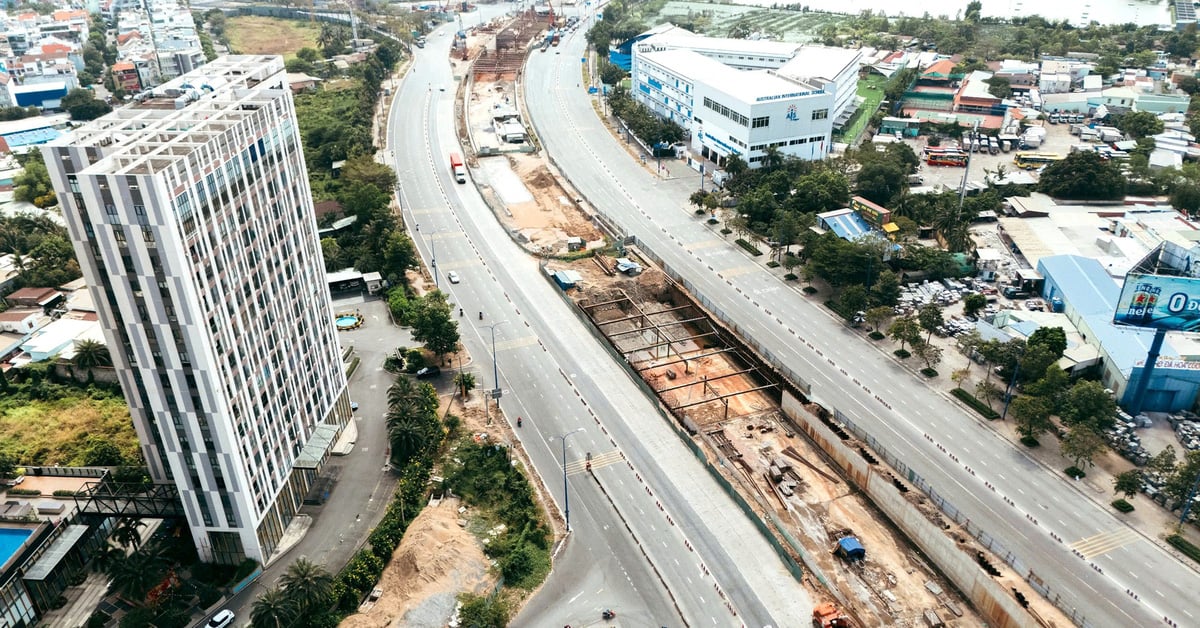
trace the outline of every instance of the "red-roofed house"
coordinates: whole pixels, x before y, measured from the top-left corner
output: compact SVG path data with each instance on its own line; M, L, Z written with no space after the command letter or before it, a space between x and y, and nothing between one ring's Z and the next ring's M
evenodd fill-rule
M29 287L16 290L4 299L13 307L21 306L46 308L63 297L62 293L52 288L38 287Z
M135 30L117 35L117 46L119 47L124 46L135 40L141 40L142 36L139 31Z
M132 62L126 61L120 61L113 64L111 69L115 84L121 88L125 92L130 94L140 92L142 88L139 74L136 67Z

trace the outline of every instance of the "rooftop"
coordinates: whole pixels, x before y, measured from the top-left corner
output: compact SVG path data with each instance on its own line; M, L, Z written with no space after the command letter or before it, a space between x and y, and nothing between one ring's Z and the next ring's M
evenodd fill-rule
M753 103L767 97L780 97L800 92L821 91L821 87L797 80L783 77L772 71L764 70L738 70L719 61L690 50L679 49L642 53L642 57L683 76L703 76L710 85L718 86L722 92L736 97L746 103Z
M964 79L959 92L961 98L968 98L980 100L989 100L998 101L999 99L988 91L990 86L986 81L993 77L992 73L981 71L974 71Z
M779 73L793 78L802 79L818 78L832 80L849 68L857 70L862 54L861 50L823 46L807 45L800 48L792 59L779 68Z
M158 172L189 155L196 149L253 115L257 109L270 104L288 90L281 57L265 55L232 55L219 58L198 69L164 83L131 105L120 108L51 142L52 146L108 146L106 157L84 170L85 174L147 174Z
M647 46L660 50L673 49L684 49L713 54L764 55L790 58L796 53L801 44L766 40L755 40L708 37L694 33L682 28L677 28L645 39L636 45Z

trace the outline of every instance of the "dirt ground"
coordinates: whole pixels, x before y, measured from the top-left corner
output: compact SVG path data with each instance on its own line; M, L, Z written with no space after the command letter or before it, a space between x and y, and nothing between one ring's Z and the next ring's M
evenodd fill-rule
M516 230L533 250L548 253L566 253L566 240L570 237L581 237L591 249L605 244L602 235L580 208L574 196L569 195L557 177L551 173L544 159L538 156L523 154L513 154L508 156L511 168L524 182L535 200L506 206L511 215L500 218L507 228Z
M703 313L678 298L658 269L650 268L636 278L607 278L595 264L580 260L570 266L584 275L587 286L575 295L578 300L598 306L588 310L642 374L668 407L679 407L707 398L715 401L680 410L702 435L698 438L714 454L734 463L725 467L745 495L755 494L787 527L850 606L844 610L863 626L923 626L923 611L934 609L949 626L981 626L981 618L867 499L847 483L810 443L782 422L774 391L768 390L734 394L764 385L768 380L747 371L751 365L735 351L713 352L726 347L718 336L699 336L710 329L707 322L668 323L696 318ZM854 534L868 550L866 560L852 566L831 554L832 546L845 534ZM767 476L771 465L782 460L789 467L781 482L789 488L779 492ZM655 346L667 338L683 339L671 352ZM937 597L925 587L931 581L943 593ZM686 370L680 357L711 354L689 361ZM806 463L784 455L787 448ZM657 328L636 316L640 310ZM715 400L719 395L731 395L721 403ZM633 303L619 301L627 296Z

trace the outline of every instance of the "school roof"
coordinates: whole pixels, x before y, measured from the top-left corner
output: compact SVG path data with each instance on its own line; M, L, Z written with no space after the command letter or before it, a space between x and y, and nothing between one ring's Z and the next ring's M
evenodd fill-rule
M640 54L641 58L661 66L680 76L701 78L708 84L745 102L752 103L763 97L794 93L800 88L814 92L820 88L794 80L787 79L766 70L738 70L694 51L680 49L649 52Z
M780 73L791 77L804 78L819 78L829 80L833 80L849 68L857 69L862 57L862 50L835 47L808 45L800 48L792 59L779 68Z

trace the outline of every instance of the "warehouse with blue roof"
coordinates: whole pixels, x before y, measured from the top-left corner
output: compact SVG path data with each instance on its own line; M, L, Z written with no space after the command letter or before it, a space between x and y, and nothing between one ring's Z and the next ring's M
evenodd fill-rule
M1142 371L1154 334L1153 330L1121 326L1113 323L1121 288L1097 259L1073 255L1060 255L1040 258L1037 269L1045 279L1042 296L1048 301L1061 300L1064 313L1088 344L1095 346L1101 355L1102 383L1114 392L1119 404L1126 405L1132 400L1132 392ZM1200 346L1191 335L1173 333L1168 335L1148 384L1143 411L1171 412L1192 409L1200 392Z

